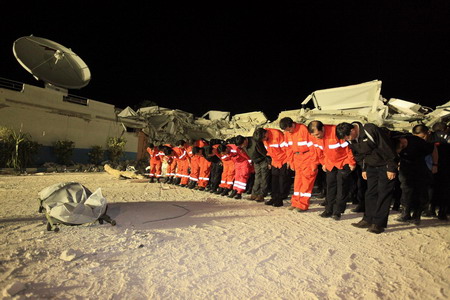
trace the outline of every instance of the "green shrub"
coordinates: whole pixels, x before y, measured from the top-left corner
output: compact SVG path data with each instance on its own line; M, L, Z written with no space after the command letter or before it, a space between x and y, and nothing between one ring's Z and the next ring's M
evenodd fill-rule
M72 162L72 157L74 149L74 142L72 141L63 140L61 141L56 141L53 145L53 150L56 157L56 162L60 164L66 165L70 165Z
M88 159L89 163L97 165L99 165L103 159L105 151L103 150L101 146L92 146L91 150L88 153Z
M33 165L35 156L39 152L40 144L31 140L31 136L29 134L20 132L18 133L12 130L5 127L0 127L0 167L9 167L19 171L20 170Z
M124 152L124 148L126 144L126 140L123 138L110 137L107 141L107 147L108 159L115 163L118 163L123 156Z

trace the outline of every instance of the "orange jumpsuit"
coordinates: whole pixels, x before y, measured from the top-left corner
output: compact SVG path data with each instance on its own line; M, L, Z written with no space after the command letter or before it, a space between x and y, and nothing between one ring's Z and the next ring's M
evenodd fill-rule
M163 159L167 162L166 176L170 178L172 178L176 175L175 174L177 163L176 157L173 153L173 155L169 155L167 156L165 155ZM168 144L163 145L169 147L173 150L173 146L169 144Z
M233 159L232 161L230 154L228 154L222 153L224 154L217 153L216 155L218 156L221 161L223 168L223 170L221 176L221 182L219 186L221 188L227 189L231 190L234 182L235 171ZM214 147L217 149L218 145L216 145L212 147Z
M286 152L288 144L285 141L283 132L277 129L265 128L268 133L268 138L263 142L267 150L267 155L271 157L271 165L277 168L281 168L284 164L288 162L288 158Z
M318 158L321 164L326 167L327 170L330 171L335 167L338 169L342 169L346 164L354 166L356 163L352 152L346 141L338 139L336 135L336 125L324 125L324 135L322 139L319 139L312 137L312 141L314 142L314 146L318 149Z
M352 151L345 140L338 139L336 135L336 125L323 125L323 136L321 139L313 137L312 138L314 145L318 151L318 155L320 162L326 169L326 181L327 187L325 215L338 215L344 212L346 207L349 191L349 180L351 172L350 166L355 166L356 164Z
M190 171L189 176L189 180L194 181L198 183L201 170L201 158L204 158L200 155L194 155L192 151L194 146L195 147L203 147L208 144L206 143L202 140L199 140L195 141L194 145L188 147L187 150L188 154L190 158L190 162L189 167Z
M199 162L200 166L199 179L198 186L201 187L206 187L209 181L209 178L211 170L211 162L207 160L204 156L201 156Z
M196 155L192 155L190 161L190 169L189 180L197 182L199 181L200 171L200 161L202 157L201 154L194 154Z
M161 176L161 169L162 163L159 150L157 146L152 149L148 147L146 149L150 156L149 163L150 168L149 173L149 177L152 178L160 178Z
M294 185L294 193L291 199L291 206L304 210L308 210L312 191L317 174L317 168L319 161L310 135L306 126L298 123L294 123L294 130L292 133L285 131L285 141L288 145L287 150L288 162L295 172Z
M180 184L182 185L186 185L188 183L189 179L189 160L187 151L182 147L173 147L173 149L177 157L176 158L177 164L176 177L181 178Z
M234 182L233 189L237 191L238 194L242 194L246 189L247 182L251 174L254 170L252 163L251 165L251 160L245 151L233 144L226 145L231 148L230 156L234 163L235 167L235 178Z

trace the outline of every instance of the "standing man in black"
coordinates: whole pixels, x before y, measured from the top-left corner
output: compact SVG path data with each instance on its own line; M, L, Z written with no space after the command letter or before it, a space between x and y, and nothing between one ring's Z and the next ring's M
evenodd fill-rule
M258 141L251 137L243 137L239 136L236 140L236 145L244 150L248 155L252 161L255 171L255 176L253 185L251 191L251 196L246 199L249 200L253 200L259 202L264 202L264 198L268 193L268 188L270 172L269 166L270 164L270 159L267 155L267 151L262 141Z
M428 196L427 198L428 187L431 183L431 172L428 168L425 158L427 155L431 155L434 149L434 145L414 135L404 135L394 139L395 147L400 158L399 179L401 183L402 197L402 201L403 210L401 215L397 220L401 222L406 222L411 221L415 224L419 226L422 213L426 207ZM433 165L437 165L437 161L433 161Z
M365 211L363 219L357 223L353 223L352 225L359 228L368 228L369 232L377 234L384 232L387 225L388 218L395 182L398 166L396 159L396 155L391 142L386 132L372 123L362 124L358 122L348 123L344 122L337 125L336 130L336 134L338 138L348 141L351 149L356 160L362 167L362 175L363 179L367 180L367 189L365 197Z

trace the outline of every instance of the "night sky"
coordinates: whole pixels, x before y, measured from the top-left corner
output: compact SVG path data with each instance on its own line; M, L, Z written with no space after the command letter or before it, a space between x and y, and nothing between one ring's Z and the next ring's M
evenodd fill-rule
M92 8L92 2L75 2L76 7L68 7L65 1L35 1L24 8L22 4L11 4L8 10L2 8L0 55L0 77L41 86L16 60L12 51L13 42L20 37L32 35L49 39L70 48L86 62L92 74L89 85L79 90L69 90L69 93L112 104L118 107L134 106L144 100L151 100L164 107L181 109L200 116L209 110L222 110L237 113L262 110L270 120L274 120L280 111L299 108L302 100L315 90L355 84L377 79L382 80L382 95L386 98L398 98L433 107L450 101L450 0L409 1L392 1L274 1L268 4L222 1L212 1L201 5L188 0L182 5L172 1L162 1L158 4L135 4L130 0L98 9Z

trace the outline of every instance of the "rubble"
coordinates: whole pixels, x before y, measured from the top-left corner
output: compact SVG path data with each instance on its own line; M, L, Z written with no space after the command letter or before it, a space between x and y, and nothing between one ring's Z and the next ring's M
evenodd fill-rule
M307 123L312 120L318 119L327 124L337 124L341 122L360 121L364 123L369 122L394 130L403 131L410 131L415 124L423 123L430 127L435 123L441 121L450 121L450 101L434 110L425 106L400 99L392 98L388 100L381 96L381 81L375 80L364 83L315 91L306 97L298 109L280 112L277 119L272 122L267 119L263 112L258 111L239 114L230 117L230 112L213 110L209 111L199 118L188 112L156 106L141 108L136 112L129 107L120 112L118 118L126 122L133 121L147 124L143 131L153 143L169 143L174 144L177 140L184 139L214 138L225 139L239 135L248 136L252 135L255 128L262 127L278 128L279 120L285 117L290 117L297 122Z
M291 117L294 121L306 123L313 120L320 120L324 123L329 124L337 124L341 122L345 122L360 121L364 123L370 122L382 127L398 131L409 131L417 124L423 123L430 127L435 123L439 121L448 121L450 117L449 103L438 108L434 112L431 108L403 100L394 98L386 99L381 95L381 86L382 82L378 80L374 80L366 83L316 91L309 95L301 104L301 109L282 112L272 125L276 128L280 119L287 116Z
M147 123L147 127L142 130L153 143L167 143L174 144L181 139L198 139L202 138L209 139L213 138L226 139L240 134L246 136L252 135L256 126L260 126L269 122L263 112L252 112L234 115L230 121L230 112L216 111L210 111L206 113L200 118L195 118L193 114L176 109L172 109L156 106L141 108L136 112L129 107L120 112L118 116L120 120L133 120Z
M142 175L136 173L136 171L120 171L111 167L110 165L106 164L104 165L104 169L108 174L112 175L117 178L139 179L143 179L146 178Z
M4 297L11 297L26 289L26 287L24 283L16 281L10 284L3 289L3 293L2 293Z
M75 260L75 259L80 257L84 254L81 251L72 249L68 249L68 250L63 251L60 256L60 259L68 262L71 261Z

